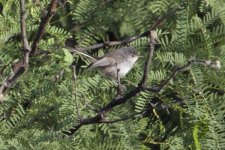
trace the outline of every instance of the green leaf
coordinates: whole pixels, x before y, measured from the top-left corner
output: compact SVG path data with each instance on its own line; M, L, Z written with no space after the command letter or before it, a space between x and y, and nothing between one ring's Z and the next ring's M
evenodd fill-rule
M70 65L73 61L73 56L68 50L68 49L63 48L64 54L64 59L63 59L65 64L68 65Z

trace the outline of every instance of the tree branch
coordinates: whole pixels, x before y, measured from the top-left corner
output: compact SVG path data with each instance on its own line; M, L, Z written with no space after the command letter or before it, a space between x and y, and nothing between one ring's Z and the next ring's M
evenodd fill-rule
M21 26L21 31L22 43L24 54L23 61L23 65L25 68L25 70L27 70L29 66L30 49L30 47L28 43L26 32L26 23L25 18L26 20L25 4L25 0L20 0L20 12L21 20L20 18Z
M26 23L25 18L26 20L25 2L24 0L20 0L20 21L21 35L21 39L24 55L20 62L20 64L18 68L14 70L14 72L10 74L8 78L4 81L3 82L0 88L0 94L2 94L8 89L17 81L21 74L23 74L28 68L30 52L30 48L28 42L26 34Z
M26 20L25 22L26 16L25 6L25 2L24 0L20 0L20 16L21 16L20 20L21 24L20 22L21 26L20 25L21 29L21 34L22 40L22 44L24 51L30 51L30 49L27 38L26 31Z
M132 42L143 37L147 37L149 35L149 31L147 31L143 33L138 35L133 36L121 41L106 41L106 42L94 45L84 48L78 48L66 47L69 48L72 53L74 53L78 51L83 51L99 49L105 47L111 46L124 45L128 43ZM175 15L176 11L177 11L181 8L176 8L172 9L172 8L161 17L157 17L157 18L154 24L150 27L150 31L154 30L161 25L161 24L165 19L170 17L174 15Z
M42 17L37 33L32 45L32 48L30 49L27 39L26 33L25 10L25 2L24 0L20 0L20 10L21 20L20 18L21 26L21 39L23 47L24 53L23 58L17 63L13 65L17 67L15 67L13 68L13 72L5 79L0 87L0 95L4 95L2 94L4 93L15 84L21 75L28 69L29 59L29 58L35 54L36 54L40 40L41 40L46 28L47 24L55 13L56 12L57 4L58 0L52 0L50 4L48 9L48 13ZM66 3L66 0L64 0L63 3ZM4 101L0 99L0 102Z
M151 64L152 60L155 47L156 41L157 37L158 38L156 33L155 31L151 31L150 29L149 39L150 37L150 46L149 50L145 63L144 67L144 71L142 79L139 85L142 89L143 88L147 85L145 85L147 81L148 77L149 68Z
M49 3L49 7L47 13L42 17L39 28L38 29L37 33L32 44L32 49L31 53L34 54L37 52L37 49L40 42L42 38L48 23L55 13L57 8L57 4L58 0L52 0L50 4Z

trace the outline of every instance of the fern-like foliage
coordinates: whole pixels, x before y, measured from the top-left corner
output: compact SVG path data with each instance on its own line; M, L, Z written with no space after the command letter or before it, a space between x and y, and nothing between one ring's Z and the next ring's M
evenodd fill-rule
M223 0L199 0L195 1L155 0L124 0L120 1L104 0L71 0L59 8L47 27L39 46L39 54L31 56L28 70L19 78L18 82L4 94L6 100L0 104L0 149L66 149L70 150L77 149L86 150L90 149L103 150L127 150L168 149L172 150L185 149L204 149L221 150L225 149L225 128L224 124L225 108L225 96L224 92L225 82L224 74L225 52L225 8ZM91 71L87 69L91 62L87 57L76 53L72 54L64 46L68 43L79 48L83 48L108 41L117 41L125 39L130 36L139 35L148 30L155 22L174 8L178 8L175 14L160 22L156 31L158 35L160 43L157 43L152 62L149 69L147 87L158 87L162 81L167 80L175 68L185 65L190 58L195 59L217 61L222 64L219 70L195 63L189 69L179 73L167 83L160 92L155 93L147 91L142 91L124 104L115 107L106 113L103 121L116 121L113 123L103 123L83 125L72 136L68 137L64 133L73 127L79 126L80 120L95 116L98 110L111 102L115 97L117 90L115 82L110 79L102 77L97 71ZM13 71L14 66L23 55L20 30L19 0L0 0L0 86ZM107 52L125 46L131 46L136 48L141 56L133 68L121 82L124 87L124 95L135 88L142 78L145 61L149 45L149 37L145 36L125 45L107 47L84 52L95 57L101 57ZM26 0L26 28L28 40L31 46L42 18L48 8L49 0L36 1ZM60 0L57 5L62 5Z

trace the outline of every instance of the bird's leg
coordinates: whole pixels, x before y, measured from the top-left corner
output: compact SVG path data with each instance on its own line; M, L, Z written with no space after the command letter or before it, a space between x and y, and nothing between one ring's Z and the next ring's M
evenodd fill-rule
M117 73L116 71L117 75L116 73L117 81L117 85L118 83L117 88L117 95L119 95L123 92L122 87L120 81L120 77L119 72L120 70L117 65L118 64L116 59L116 69Z
M119 73L120 69L117 69L117 96L115 97L119 98L121 96L122 92L123 92L122 87L120 83L120 78Z
M120 85L120 80L119 73L120 69L117 69L117 81L119 87Z

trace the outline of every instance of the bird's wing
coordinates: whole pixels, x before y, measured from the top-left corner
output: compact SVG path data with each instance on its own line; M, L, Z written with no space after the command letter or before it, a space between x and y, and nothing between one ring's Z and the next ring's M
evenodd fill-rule
M116 64L116 60L112 58L108 57L103 57L103 58L92 64L89 69L95 69L100 67L104 67L114 65Z

